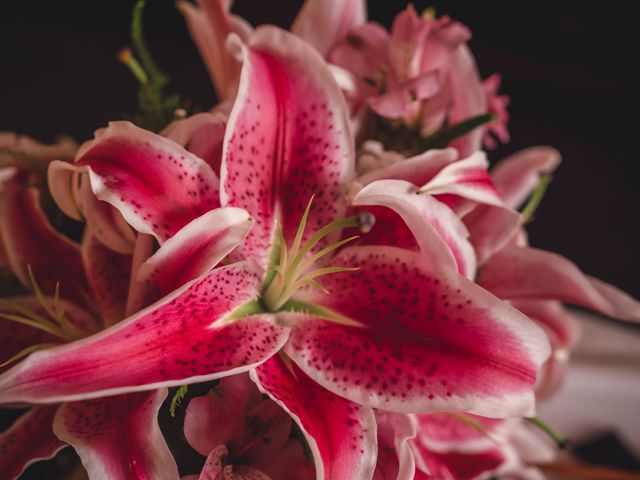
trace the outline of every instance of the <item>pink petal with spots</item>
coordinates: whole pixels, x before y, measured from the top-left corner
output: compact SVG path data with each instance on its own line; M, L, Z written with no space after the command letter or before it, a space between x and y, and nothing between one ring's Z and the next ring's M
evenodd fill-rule
M161 132L161 135L179 144L198 157L206 161L215 173L219 174L221 165L223 140L226 127L227 117L222 113L217 111L212 113L199 113L185 119L176 121L171 124Z
M416 185L423 185L430 181L439 172L448 165L457 160L458 156L457 151L452 148L449 148L440 150L436 149L426 151L426 152L369 172L357 178L356 181L359 185L365 186L377 180L390 179L404 180L412 183Z
M451 163L445 167L427 183L420 187L421 192L432 195L446 194L459 196L476 202L503 207L504 203L496 190L487 171L488 163L485 152L476 152L467 158Z
M527 247L511 246L494 255L485 266L480 277L480 284L501 298L510 299L553 299L582 306L616 318L633 322L640 322L640 302L614 287L599 280L591 278L582 273L574 263L559 255L545 251Z
M492 171L493 182L506 204L512 208L518 208L534 190L538 183L542 174L553 172L561 161L560 153L554 148L542 146L528 148L515 153L500 161Z
M376 411L376 418L378 429L378 455L373 480L413 480L415 473L415 463L414 456L409 443L416 435L417 431L414 417L404 414Z
M261 400L261 395L247 374L239 374L222 378L219 383L206 395L196 397L191 400L186 410L184 425L184 433L187 440L192 447L201 454L206 456L220 444L237 446L243 439L247 423L239 420L244 418L247 409Z
M256 220L256 224L238 254L255 257L261 263L265 263L276 219L281 223L285 238L293 238L303 212L311 197L315 195L308 221L308 232L314 231L345 214L347 205L342 186L354 176L354 150L344 98L328 67L313 48L298 38L274 27L260 27L252 36L247 47L242 47L244 62L238 96L231 113L226 133L221 176L222 185L221 196L223 205L245 208Z
M477 205L474 209L463 217L463 221L469 232L469 239L473 246L477 255L478 265L484 265L494 253L500 250L517 236L521 226L521 215L516 211L509 208L499 207L491 205Z
M37 461L53 458L57 452L67 445L55 436L52 429L52 421L59 406L38 407L34 408L24 414L7 430L0 434L0 471L3 479L10 480L17 479L28 466Z
M400 180L380 180L368 185L357 194L353 201L354 205L363 206L368 205L388 207L398 214L404 221L415 237L416 241L425 257L435 264L442 264L453 269L470 278L475 275L476 261L473 248L467 239L469 235L464 225L454 212L442 203L426 194L417 195L417 187L408 182Z
M75 167L76 172L88 172L92 190L98 198L116 207L131 226L139 232L153 235L161 242L170 237L192 220L220 205L217 196L219 180L206 162L185 150L174 142L139 128L128 122L111 122L109 127L96 131L95 139L84 144L78 152ZM53 163L51 169L49 181L57 184L56 176L67 177L70 166Z
M284 361L280 356L274 356L250 373L252 379L257 383L258 387L289 413L299 425L307 440L315 461L317 479L345 480L358 479L372 479L376 457L376 425L373 411L367 407L360 406L342 398L337 397L314 382L300 369L294 364Z
M88 230L85 234L82 245L82 257L89 286L92 294L91 298L95 301L95 305L100 313L100 317L104 326L110 326L124 318L130 279L132 259L131 255L124 255L111 250L103 244Z
M203 274L215 266L245 239L254 222L247 212L241 208L227 207L213 210L195 219L184 227L162 245L159 250L141 265L137 277L139 281L152 281L162 294L166 294Z
M491 416L531 415L534 411L533 388L538 370L549 354L549 344L544 332L520 312L453 271L431 263L421 255L395 247L349 247L332 260L331 264L358 268L358 270L331 275L322 280L329 293L309 291L299 293L299 300L322 306L351 321L341 324L304 315L291 324L291 337L284 350L309 376L333 392L358 403L401 413L429 413L435 411L465 411Z
M366 2L362 0L306 0L295 20L291 28L292 32L313 46L322 56L327 57L335 45L340 42L346 37L350 30L366 22L367 14Z
M59 281L61 297L71 300L80 305L85 305L86 299L86 280L79 246L53 229L41 208L38 191L33 188L28 188L22 185L19 178L5 185L5 189L0 199L0 232L12 271L27 288L33 287L28 271L29 265L41 290L46 294L53 294Z
M263 273L254 263L240 263L214 270L131 317L96 335L62 346L34 353L0 377L0 403L30 402L35 403L75 400L210 380L245 371L264 361L280 349L287 337L287 329L275 325L269 314L259 314L232 320L226 318L233 310L257 298Z
M72 445L78 454L87 472L92 480L179 480L178 469L159 427L157 419L159 409L167 395L166 388L152 391L63 404L56 415L53 426L56 435L62 440Z

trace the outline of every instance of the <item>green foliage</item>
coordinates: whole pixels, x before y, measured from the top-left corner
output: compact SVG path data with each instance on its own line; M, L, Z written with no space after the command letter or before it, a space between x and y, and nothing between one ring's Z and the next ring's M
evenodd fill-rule
M139 83L137 98L138 102L138 112L132 116L132 120L141 127L155 132L162 130L167 124L179 117L182 101L179 95L166 93L166 89L169 84L169 77L158 68L144 39L143 16L146 0L138 0L135 4L132 14L131 27L131 39L133 52L129 49L123 50L118 56L121 62L127 65Z
M175 417L177 407L182 403L183 399L187 396L188 392L188 385L180 386L173 396L170 403L169 410L171 417Z

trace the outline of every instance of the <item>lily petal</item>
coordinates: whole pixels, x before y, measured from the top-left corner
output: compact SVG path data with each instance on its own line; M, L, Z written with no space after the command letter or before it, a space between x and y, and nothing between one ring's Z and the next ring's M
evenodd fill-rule
M453 99L453 107L450 114L450 123L455 124L473 117L487 113L488 108L486 96L473 54L466 45L460 45L454 54L451 62L450 83ZM458 150L462 159L481 149L483 134L483 129L477 128L471 132L452 143Z
M332 392L361 404L402 413L427 413L435 411L465 411L496 417L534 414L533 388L538 369L549 355L549 344L544 332L520 312L455 272L432 264L421 255L393 247L370 247L345 248L331 263L359 269L326 277L323 284L330 294L314 291L300 292L299 300L321 306L337 314L337 320L329 321L303 314L292 324L291 338L285 347L286 353L313 379Z
M225 445L219 445L208 454L204 465L198 480L273 480L269 476L257 469L246 465L233 465L227 464L229 456L229 451Z
M528 247L510 246L495 254L483 268L479 281L481 285L500 297L506 299L554 299L582 306L619 319L634 322L640 322L640 302L614 287L599 280L593 279L582 273L576 265L567 259L554 253Z
M257 28L247 47L241 47L244 60L238 96L229 119L223 153L221 198L223 205L245 208L257 221L242 248L233 255L247 255L265 264L276 218L280 221L285 238L293 238L302 215L311 197L315 197L308 221L309 231L314 231L345 214L347 206L341 186L352 179L355 171L354 150L345 101L327 65L313 48L295 36L274 27Z
M161 135L179 144L198 157L206 161L215 173L219 174L221 165L223 140L226 127L227 117L222 112L217 111L210 113L199 113L187 118L173 122L162 131Z
M167 389L158 390L63 404L59 409L53 424L54 433L62 440L72 445L80 457L83 465L92 480L144 480L148 479L171 480L179 480L177 466L161 432L157 420L158 411L167 394Z
M250 27L244 22L229 13L230 1L224 0L201 0L197 6L188 1L178 1L177 6L185 18L192 38L199 51L215 87L218 97L221 101L233 97L236 91L240 68L240 63L226 50L226 40L229 34L235 33L246 39L250 32Z
M12 271L27 288L34 288L29 273L29 266L40 289L46 294L53 294L59 281L61 296L81 305L85 304L86 279L82 262L80 247L53 229L40 206L38 189L24 187L18 179L6 184L0 200L0 231Z
M388 207L400 215L413 234L423 254L433 263L441 263L460 272L471 279L475 274L476 260L473 248L467 239L469 235L466 228L453 211L443 204L429 195L417 195L417 187L408 182L400 180L381 180L369 184L358 193L352 202L356 206L371 205Z
M445 167L427 183L420 188L420 192L432 195L444 194L455 195L484 204L494 205L502 207L504 203L495 188L490 176L487 171L488 163L485 152L475 152L469 157L450 164Z
M124 318L126 306L132 259L131 255L123 255L108 248L95 237L90 230L86 230L82 245L82 257L89 286L92 293L91 299L94 299L104 326L110 326Z
M58 406L50 406L33 408L22 416L6 431L0 434L0 471L5 479L10 480L17 479L28 466L37 461L53 458L66 444L55 436L52 429L52 422Z
M42 403L76 400L210 380L245 371L264 361L280 349L287 338L287 328L275 326L269 314L259 314L232 320L226 317L235 309L257 298L263 273L254 263L245 262L217 269L185 286L135 315L94 336L59 347L34 353L0 377L0 403L14 403L19 402Z
M553 172L559 164L561 159L560 153L552 147L536 146L519 151L500 161L492 170L492 176L494 184L507 205L512 208L518 208L534 190L537 185L541 174Z
M242 242L249 232L254 222L247 212L241 208L227 207L213 210L208 212L189 223L163 244L157 252L141 265L136 278L140 281L152 281L157 287L161 294L166 294L205 273L216 265L235 248Z
M133 230L126 222L119 211L114 207L106 202L99 200L92 191L89 176L85 174L79 174L69 170L70 180L79 182L79 187L77 191L77 198L63 200L73 202L72 208L77 208L81 216L86 220L87 228L105 245L116 252L123 254L132 254L135 241L135 234ZM69 196L73 195L69 190Z
M68 183L69 171L88 173L92 189L97 198L115 206L131 226L139 232L153 235L161 242L172 236L187 223L219 205L217 195L218 179L206 162L169 140L137 127L130 122L111 122L108 127L97 131L94 140L85 143L78 152L76 163L72 165L53 161L50 167L50 183L55 185ZM60 192L62 187L52 185L52 192ZM171 192L171 199L166 198L167 192Z
M413 480L415 473L415 460L408 440L415 438L417 431L416 421L413 416L388 412L376 411L376 418L378 429L378 456L373 480Z
M334 46L345 38L351 29L365 23L367 18L366 5L366 0L306 0L298 14L291 28L292 32L310 44L325 58L329 55Z
M473 246L477 256L478 265L484 265L493 254L506 246L518 233L521 229L521 217L520 213L510 208L501 207L490 205L478 205L463 217L463 221L469 232L469 239Z
M381 168L378 168L359 177L356 181L360 185L365 186L377 180L390 179L404 180L412 183L416 185L422 185L426 184L436 176L436 174L448 165L457 160L458 156L457 151L453 148L448 148L444 149L431 149L419 155L402 160Z
M311 449L315 462L317 479L345 480L358 479L366 480L372 478L376 459L376 425L373 411L369 408L358 405L334 395L314 382L300 369L294 364L285 361L279 356L275 356L249 373L262 392L267 394L292 416L303 432Z

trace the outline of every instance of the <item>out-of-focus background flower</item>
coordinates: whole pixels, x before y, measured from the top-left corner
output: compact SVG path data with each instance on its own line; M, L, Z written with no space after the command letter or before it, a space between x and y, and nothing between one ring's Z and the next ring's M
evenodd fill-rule
M640 289L637 273L640 262L640 155L638 148L640 105L636 20L629 2L614 0L605 3L568 0L541 0L534 2L451 0L412 3L419 10L429 6L470 26L474 36L470 44L484 78L497 71L503 76L502 92L511 96L510 143L489 153L493 161L529 145L548 144L560 150L564 159L529 231L532 245L560 253L576 262L585 272L613 283L638 298ZM4 2L0 22L0 130L19 131L46 143L65 133L80 141L91 138L93 130L135 109L137 84L127 69L115 59L118 51L129 44L129 21L133 0L99 2L70 0L54 2ZM640 336L637 326L614 327L595 319L586 334L589 340L576 357L580 366L566 388L547 408L552 421L561 421L569 410L584 417L584 426L592 425L605 436L596 439L593 431L576 432L593 441L582 446L585 458L628 468L639 468L632 447L626 450L615 442L631 442L613 426L593 419L607 418L606 411L618 410L618 423L640 432L640 416L623 411L629 400L640 400L636 384L640 360L633 350ZM160 67L171 75L170 91L192 100L194 108L205 110L216 102L209 78L172 0L149 0L145 16L146 37ZM303 0L236 0L234 10L252 23L273 23L288 27ZM397 1L369 1L369 18L388 26L405 3Z

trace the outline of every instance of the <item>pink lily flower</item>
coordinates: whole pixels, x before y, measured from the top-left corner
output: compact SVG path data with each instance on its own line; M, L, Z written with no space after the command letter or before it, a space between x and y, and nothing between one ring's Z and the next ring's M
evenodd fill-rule
M1 218L0 233L6 242L8 257L16 275L33 294L0 299L0 349L3 363L0 371L7 371L6 364L29 353L80 339L112 324L124 317L131 257L108 250L89 230L80 246L73 243L55 231L40 209L37 190L24 185L22 175L16 175L6 186L0 201ZM18 478L23 470L34 461L51 458L69 443L75 448L91 478L127 479L140 478L176 479L179 472L157 425L157 411L167 394L166 388L151 391L89 401L36 406L22 416L6 431L0 434L0 470L7 479ZM130 448L125 450L119 447L122 438L127 438Z
M298 421L311 446L321 478L371 478L375 463L375 420L371 407L400 412L467 411L493 416L534 414L533 388L537 370L549 354L546 335L523 315L448 267L432 263L419 253L397 248L366 246L341 249L340 230L367 225L369 216L344 218L348 205L343 191L354 176L354 154L347 113L341 93L323 59L308 44L274 27L259 28L241 50L244 60L240 86L225 135L220 181L207 164L171 141L116 122L81 149L74 166L53 165L52 179L67 185L71 175L86 175L97 198L114 205L132 227L159 240L158 261L144 273L166 297L101 333L67 345L35 353L0 377L0 401L41 403L87 399L215 379L251 370L255 382ZM220 207L247 211L256 223L244 241L237 237L231 258L239 261L211 270L221 259L209 250L226 236L212 238L206 219ZM320 291L311 290L320 275L327 274ZM60 198L68 198L59 185L54 188ZM179 266L179 276L174 273L166 264ZM312 209L304 209L313 193Z
M291 438L292 418L274 402L262 396L247 374L222 378L209 394L193 398L187 407L184 428L185 436L192 447L207 458L199 478L225 478L252 479L263 479L301 480L314 478L314 473L308 464L301 442Z
M333 50L329 60L350 72L357 78L359 99L355 100L354 108L358 111L365 103L379 116L394 120L402 120L406 126L417 129L424 135L429 135L448 125L452 125L489 112L488 98L480 78L475 61L466 44L472 34L465 26L447 17L434 18L428 12L419 17L414 7L410 6L396 17L390 33L377 23L369 23L353 29L344 41ZM481 148L482 130L477 129L452 143L464 158ZM489 96L492 106L496 105L496 96Z

